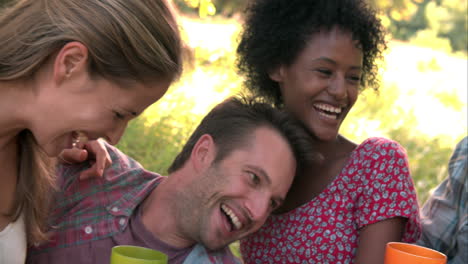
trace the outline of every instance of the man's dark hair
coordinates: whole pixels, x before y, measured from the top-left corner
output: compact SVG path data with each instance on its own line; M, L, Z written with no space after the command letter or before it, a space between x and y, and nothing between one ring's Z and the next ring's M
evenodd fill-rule
M270 128L278 132L288 143L294 155L297 165L298 172L317 156L311 149L312 145L310 141L313 140L301 123L287 113L274 108L270 105L251 98L242 98L230 97L212 109L204 118L189 139L168 170L171 173L181 168L190 157L193 147L202 135L209 134L213 139L216 145L216 154L215 163L221 161L234 150L244 147L249 143L248 139L256 129L263 127Z
M247 88L254 94L263 97L276 106L283 106L283 100L278 83L270 79L269 72L282 65L290 66L305 47L313 34L323 30L328 31L335 27L352 34L353 39L357 41L363 53L362 88L369 86L377 90L378 84L376 59L382 57L382 52L386 48L385 31L374 10L363 0L251 0L246 11L246 16L237 51L238 57L237 65L240 72L244 75Z

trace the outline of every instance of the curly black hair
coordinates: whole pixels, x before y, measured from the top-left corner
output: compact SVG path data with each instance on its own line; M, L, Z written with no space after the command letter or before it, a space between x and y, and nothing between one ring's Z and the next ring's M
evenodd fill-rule
M382 53L386 48L385 30L375 12L364 0L254 0L247 6L245 22L237 51L238 57L237 66L241 74L245 76L245 86L254 94L263 97L279 108L284 104L278 83L270 79L268 72L281 65L289 65L294 62L299 53L304 49L312 34L322 30L330 30L336 26L342 30L351 32L354 39L358 41L363 52L363 67L361 83L361 89L368 87L378 90L378 78L376 59L382 57Z

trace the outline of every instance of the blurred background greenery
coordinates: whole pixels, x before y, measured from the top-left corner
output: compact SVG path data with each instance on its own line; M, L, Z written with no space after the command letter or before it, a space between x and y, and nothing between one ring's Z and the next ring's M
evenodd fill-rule
M467 0L368 0L381 11L381 18L389 33L389 48L381 67L382 84L379 93L365 90L340 130L346 136L358 143L371 136L384 136L400 142L407 149L412 175L417 189L420 205L426 200L431 191L447 175L447 162L457 142L467 135ZM194 59L192 65L188 66L181 78L160 101L151 106L143 115L131 122L118 147L150 170L165 174L171 162L202 117L215 105L231 95L242 92L242 77L237 74L235 67L237 38L242 22L242 12L248 0L172 0L178 11L183 34ZM13 0L0 0L1 5ZM238 254L236 243L233 250Z

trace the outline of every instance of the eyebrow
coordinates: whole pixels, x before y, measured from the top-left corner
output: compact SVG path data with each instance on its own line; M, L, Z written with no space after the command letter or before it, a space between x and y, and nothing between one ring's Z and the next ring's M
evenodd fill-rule
M311 60L314 61L325 61L331 63L335 65L337 64L336 61L333 60L327 57L321 57ZM351 66L351 69L360 70L362 70L362 67L360 66Z

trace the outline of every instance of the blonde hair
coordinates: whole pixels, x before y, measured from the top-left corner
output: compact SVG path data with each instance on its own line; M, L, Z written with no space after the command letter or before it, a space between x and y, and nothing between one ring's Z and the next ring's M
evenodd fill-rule
M29 130L24 130L19 134L20 150L19 155L20 157L18 182L16 190L14 211L10 214L15 221L23 212L26 230L28 244L38 243L47 239L45 231L47 227L46 223L49 212L50 201L53 196L51 192L55 189L55 159L48 157L37 144L32 134Z
M13 80L32 76L45 61L68 42L77 41L87 46L89 54L89 65L91 73L112 78L134 79L140 81L161 78L172 80L178 77L182 70L182 43L174 14L166 1L162 0L108 0L104 1L86 0L20 0L14 5L1 11L0 18L0 80Z
M44 63L67 43L73 41L77 41L88 47L89 73L111 79L129 79L143 82L163 79L173 81L179 77L182 71L182 43L178 26L171 6L164 0L18 0L0 11L0 81L11 81L31 78ZM47 196L54 185L53 162L40 149L30 131L24 131L19 135L20 151L19 181L16 193L15 206L11 214L16 220L22 211L25 215L28 234L28 243L36 243L45 239L45 223L48 212Z

